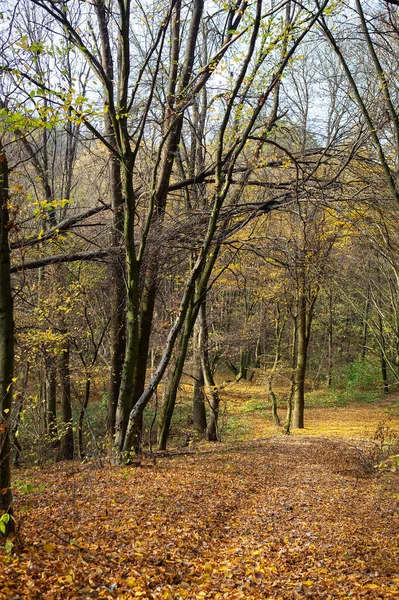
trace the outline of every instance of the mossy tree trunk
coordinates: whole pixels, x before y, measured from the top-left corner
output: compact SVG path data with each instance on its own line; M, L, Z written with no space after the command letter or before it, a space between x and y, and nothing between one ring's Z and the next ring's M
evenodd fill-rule
M204 379L201 362L202 344L203 346L199 318L197 318L194 330L194 343L193 366L193 376L194 380L193 393L193 428L201 434L205 432L207 424L206 417L204 387Z
M176 397L186 358L189 340L193 329L192 317L193 307L191 306L186 315L185 324L180 340L180 342L176 350L176 357L169 370L169 376L164 395L164 401L162 409L158 437L158 450L164 450L166 446L176 401Z

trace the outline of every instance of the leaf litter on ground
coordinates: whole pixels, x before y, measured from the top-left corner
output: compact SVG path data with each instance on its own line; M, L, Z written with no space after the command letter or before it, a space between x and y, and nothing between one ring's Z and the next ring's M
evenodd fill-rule
M276 436L264 439L202 447L199 451L160 457L156 463L143 459L141 468L64 464L41 470L27 470L21 475L34 481L34 489L28 493L15 492L22 545L16 539L11 553L0 550L0 599L36 598L51 599L103 598L194 599L275 599L399 598L398 474L390 470L377 474L367 472L359 461L359 453L347 441L309 436Z

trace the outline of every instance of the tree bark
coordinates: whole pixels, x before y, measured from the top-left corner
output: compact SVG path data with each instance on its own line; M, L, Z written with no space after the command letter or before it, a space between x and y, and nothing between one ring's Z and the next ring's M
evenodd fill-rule
M296 363L297 343L297 316L294 316L293 329L292 333L291 354L291 368L290 387L289 392L287 398L287 408L286 419L284 425L284 430L285 434L289 435L290 434L292 418L293 406L293 399L295 387L294 383L295 367Z
M79 413L78 426L78 446L80 459L84 461L85 453L84 455L83 436L83 427L84 419L89 402L90 397L91 383L91 377L89 373L87 375L85 386L85 396Z
M205 398L204 391L204 380L201 362L202 342L201 328L200 327L199 318L197 318L194 331L194 336L193 375L194 379L193 400L193 428L197 431L202 434L205 432L207 424L206 421Z
M61 391L61 412L63 429L60 433L60 446L57 458L58 461L74 459L74 440L72 424L72 415L71 392L69 361L70 353L69 344L68 340L65 340L59 361L59 371Z
M125 160L122 170L123 194L125 207L124 220L124 233L126 256L126 344L115 421L115 445L117 453L121 452L124 445L129 416L133 406L134 381L139 351L139 304L140 266L135 243L135 195L133 187L133 155L127 146ZM141 439L141 430L138 435Z
M169 379L165 388L164 401L162 409L158 438L158 450L165 450L170 429L171 422L175 406L176 398L179 384L183 370L186 358L189 339L190 339L193 326L192 320L192 306L187 312L184 329L182 333L179 346L176 352L176 358L175 363L169 371Z
M122 246L124 237L124 192L122 178L122 162L117 154L122 149L118 146L117 133L114 122L115 114L115 84L114 63L108 21L107 7L103 0L98 0L94 4L99 30L101 54L101 63L105 77L102 76L104 104L104 123L107 140L113 150L110 154L109 174L110 178L110 197L113 214L113 224L111 236L112 247ZM113 444L116 426L116 415L121 385L125 353L126 289L124 279L124 266L120 256L114 256L111 268L111 362L109 395L107 409L107 433L111 445ZM119 65L122 71L126 66L124 56ZM124 32L121 27L120 49ZM121 80L121 90L127 82Z
M319 290L318 286L312 291L309 300L306 295L306 274L304 270L299 275L297 294L296 341L295 369L293 376L293 419L292 424L293 428L304 428L305 390L305 379L307 366L308 348L315 305L318 296Z
M380 359L381 371L383 386L384 393L388 393L389 391L388 375L387 370L386 346L386 342L384 333L383 322L380 311L378 314L378 323L380 342Z
M220 441L220 436L218 424L220 400L219 392L215 384L209 360L208 341L208 328L205 299L201 304L199 313L200 317L201 337L202 337L201 344L202 349L201 356L201 360L204 380L208 397L210 410L206 432L206 439L209 441Z
M368 284L367 293L364 312L363 323L362 345L362 349L361 360L364 361L366 356L367 350L368 327L369 323L368 322L369 318L370 306L370 284Z
M275 354L272 368L269 377L268 385L269 393L269 398L271 402L273 420L276 426L281 426L281 422L278 415L277 404L277 399L273 389L273 380L281 358L281 348L282 338L285 326L285 322L281 322L281 312L279 303L277 300L276 311L275 340Z
M57 438L56 406L57 396L57 391L56 368L55 361L53 356L47 355L45 359L46 367L46 430L48 435L52 438Z
M8 165L4 147L0 139L0 516L6 513L10 516L8 523L3 522L5 532L0 531L0 537L6 536L14 530L11 483L10 431L11 427L12 389L14 365L14 336L13 303L10 275L10 253L8 235L11 224L8 211L8 195L9 191L8 176Z
M196 0L192 9L192 15L181 74L178 73L181 38L180 32L181 24L181 0L175 4L172 26L172 35L164 129L165 141L157 170L156 184L152 199L154 206L153 214L151 214L153 238L157 239L161 234L170 181L183 125L183 112L177 112L175 106L176 102L188 84L194 60L194 53L204 4L203 0ZM156 296L158 288L157 281L160 261L159 248L150 247L148 251L147 264L144 273L143 289L138 316L138 345L135 364L132 373L133 382L130 409L135 406L144 391L153 316ZM134 431L134 441L135 452L139 451L141 436L140 428L142 424L142 410L135 419ZM125 437L127 423L118 428L123 431L123 439ZM121 450L120 436L118 446Z
M332 387L332 380L333 358L333 293L331 289L329 291L329 310L328 333L328 366L327 383L328 387Z
M304 414L305 400L304 396L307 355L306 322L306 299L304 291L301 288L298 303L297 328L297 342L296 365L294 373L294 390L293 401L294 405L293 414L293 420L292 424L293 428L304 428Z

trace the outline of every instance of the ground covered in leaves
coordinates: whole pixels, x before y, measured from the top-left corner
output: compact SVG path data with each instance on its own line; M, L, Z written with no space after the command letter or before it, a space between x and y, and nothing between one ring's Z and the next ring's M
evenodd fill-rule
M17 471L14 488L20 540L16 539L11 554L0 550L0 599L34 598L53 599L87 598L210 599L399 598L399 501L398 476L389 460L380 470L374 470L376 442L306 435L275 435L268 438L187 449L187 453L158 457L155 465L150 457L143 457L140 466L120 468L95 464L63 464L40 470ZM345 409L335 416L345 419Z

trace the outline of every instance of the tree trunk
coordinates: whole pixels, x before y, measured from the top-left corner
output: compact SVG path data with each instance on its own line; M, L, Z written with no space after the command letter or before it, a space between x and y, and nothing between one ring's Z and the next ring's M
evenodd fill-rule
M60 433L60 446L57 458L58 461L65 460L73 460L74 456L74 441L72 423L71 385L70 381L69 358L70 354L69 347L69 342L65 339L59 362L59 371L61 391L61 404L62 430Z
M13 304L10 276L10 254L8 236L10 225L8 209L8 165L4 148L0 139L0 517L5 514L11 515L6 523L3 518L0 537L6 536L14 530L11 484L10 429L10 420L12 404L12 390L14 363L14 337Z
M387 369L386 348L386 344L381 314L379 311L378 318L378 322L380 342L380 359L381 371L383 386L384 393L388 393L389 389Z
M124 278L124 266L119 256L115 256L111 268L111 359L110 388L107 412L107 433L111 441L115 433L116 414L124 360L125 346L126 293ZM122 186L120 164L111 156L110 174L111 186L111 199L113 210L113 226L111 243L114 248L123 244L123 199L121 191ZM107 130L113 131L109 126Z
M158 265L159 258L154 256L154 262L150 267L150 271L146 276L151 280L146 282L141 299L138 350L138 355L135 369L133 387L133 400L132 405L134 406L143 392L145 387L148 360L155 301L157 293Z
M292 419L294 390L295 390L294 380L296 360L297 346L297 316L295 316L294 321L292 334L291 355L291 368L290 387L287 399L287 411L286 418L284 426L284 430L285 434L289 435L290 433Z
M363 321L362 349L361 360L364 361L366 356L367 349L368 327L368 323L370 308L370 285L368 285L366 302L365 305Z
M126 161L123 165L122 175L123 187L123 195L125 204L124 227L126 258L126 342L121 380L115 419L115 444L116 452L120 453L123 449L129 418L133 405L134 381L138 359L139 323L139 290L140 268L136 250L135 235L135 196L132 177L134 164L132 153L128 151Z
M276 311L275 340L276 343L275 348L275 353L274 360L271 372L269 378L268 386L269 390L269 398L271 402L272 408L272 414L273 420L276 426L281 426L280 417L279 419L277 408L277 399L275 394L273 390L273 384L274 376L278 366L281 359L281 348L282 338L285 327L285 322L281 322L281 312L279 303L277 300Z
M201 345L202 349L201 356L202 368L206 390L208 397L210 409L207 428L206 431L206 439L209 441L220 441L220 436L218 424L220 400L219 393L215 383L209 361L208 342L208 328L206 310L206 302L202 301L200 309L200 316L201 338L202 336Z
M46 433L52 438L57 439L57 434L56 409L57 392L56 369L55 361L53 356L47 355L45 359L46 367Z
M305 381L307 357L307 350L308 342L306 332L306 322L307 318L306 303L306 298L302 289L298 301L297 329L296 342L297 346L296 357L296 364L294 374L293 413L292 428L304 428L305 388Z
M240 357L239 368L238 372L236 376L236 380L237 382L241 380L242 379L248 379L248 369L250 362L250 351L240 349Z
M193 428L197 431L202 434L205 432L207 424L206 421L205 398L204 391L204 380L201 362L202 342L201 328L200 327L199 318L197 318L194 331L194 336L193 375L194 379L193 400Z
M328 368L327 383L328 387L332 387L332 379L333 357L333 294L331 288L329 291L329 312L328 335Z
M158 437L158 449L165 451L176 400L176 397L187 353L188 344L191 334L193 325L192 322L192 308L187 312L184 330L183 330L179 346L176 352L177 357L175 363L169 371L169 377L165 391Z
M84 419L89 402L90 397L91 383L91 377L88 373L87 375L85 387L85 397L80 410L78 424L78 441L79 455L81 460L83 460L85 456L84 454L83 439L83 425Z
M269 383L269 396L272 406L272 414L273 420L276 426L280 427L281 425L280 419L278 415L277 404L277 399L275 394L272 388L272 381L270 378Z
M116 428L116 415L120 390L121 386L125 352L125 324L126 294L124 266L119 257L114 257L111 269L111 345L111 355L110 386L107 410L107 434L112 447ZM113 225L111 237L111 243L113 247L122 246L124 238L124 200L120 158L110 151L110 164L109 169L111 189L110 193L113 212ZM108 16L105 4L102 0L94 3L98 23L101 53L101 63L109 83L115 81L114 62L110 37ZM115 128L109 109L109 104L114 104L115 99L103 81L104 115L105 130L108 142L113 149L118 150L118 146Z

